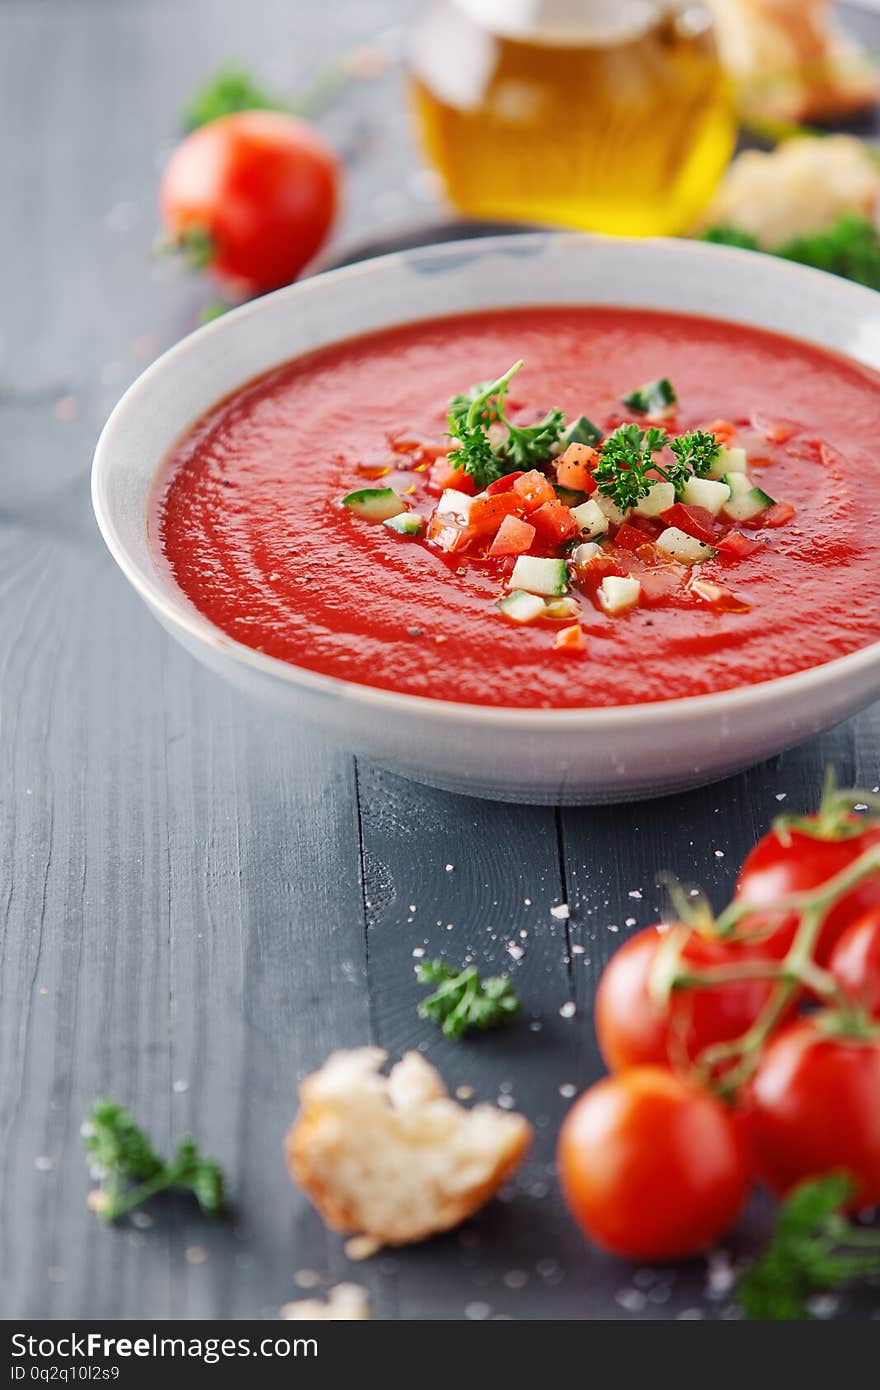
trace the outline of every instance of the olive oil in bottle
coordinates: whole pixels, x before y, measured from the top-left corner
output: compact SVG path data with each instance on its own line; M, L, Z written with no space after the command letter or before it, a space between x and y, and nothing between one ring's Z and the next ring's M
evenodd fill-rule
M687 230L708 202L731 153L736 133L732 97L716 54L709 16L701 4L655 0L430 0L414 39L409 74L422 142L454 205L468 216L543 222L612 233L638 235L673 234Z

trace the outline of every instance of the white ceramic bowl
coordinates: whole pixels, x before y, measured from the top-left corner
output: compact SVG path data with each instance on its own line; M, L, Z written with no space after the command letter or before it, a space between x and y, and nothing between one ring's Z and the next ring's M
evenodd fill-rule
M315 277L257 301L199 330L156 361L125 394L100 436L93 468L93 505L104 539L121 569L168 630L202 662L260 700L354 750L416 780L479 796L544 803L585 803L634 799L715 780L780 751L858 711L880 695L880 642L814 669L722 693L628 707L554 711L485 707L398 694L330 678L263 655L233 641L198 613L160 570L146 538L148 496L160 461L183 430L219 398L250 378L293 356L364 331L454 312L526 304L607 304L687 311L792 333L880 369L880 295L827 275L748 252L684 241L603 239L571 234L530 234L448 244L401 253Z

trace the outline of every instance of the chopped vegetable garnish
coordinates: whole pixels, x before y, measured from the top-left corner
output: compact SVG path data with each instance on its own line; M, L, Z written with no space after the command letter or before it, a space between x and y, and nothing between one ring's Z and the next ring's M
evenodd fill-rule
M677 395L670 381L664 377L637 388L622 398L622 403L628 408L640 414L649 415L667 413L677 402Z
M586 416L582 415L564 428L562 436L562 443L566 446L573 443L579 443L594 447L600 443L604 432Z
M880 1231L872 1231L849 1222L842 1213L853 1187L846 1174L834 1174L803 1183L788 1197L779 1210L774 1235L761 1257L740 1277L737 1287L737 1299L748 1318L767 1320L802 1320L810 1316L809 1297L859 1279L880 1276Z
M644 430L637 424L623 424L605 439L594 473L599 492L610 499L624 512L635 505L648 494L655 479L648 476L651 471L664 472L657 466L654 456L667 442L666 430L655 427Z
M165 1163L159 1158L143 1131L139 1128L128 1110L115 1103L101 1101L96 1103L83 1129L85 1144L90 1163L100 1176L100 1187L90 1194L89 1207L109 1223L165 1190L175 1188L191 1190L205 1214L215 1216L222 1212L224 1204L224 1185L221 1171L216 1163L203 1157L192 1139L183 1139L169 1163Z
M695 430L670 440L669 447L684 473L694 473L698 478L709 474L721 452L721 446L713 434L700 430ZM669 472L669 481L675 481Z
M745 613L752 605L694 568L717 556L727 562L746 558L763 547L731 526L783 526L795 513L789 503L777 503L748 477L746 449L730 443L737 427L721 418L710 427L671 435L659 424L623 422L605 436L585 415L568 425L556 406L532 426L514 425L504 411L509 384L524 364L520 360L494 381L481 383L450 398L447 417L454 447L443 457L438 446L399 433L389 437L395 453L371 477L386 475L399 487L363 488L344 497L343 504L367 521L380 522L400 536L422 537L428 546L476 565L493 564L502 593L496 605L501 614L517 624L564 620L568 627L554 639L556 649L585 649L576 599L564 599L573 583L608 615L622 614L641 603L654 610L685 598L724 613ZM659 378L625 397L630 407L655 416L677 404L669 379ZM437 498L427 518L422 510L425 490Z
M477 970L472 966L454 972L441 959L421 964L416 975L420 983L438 986L418 1007L419 1017L439 1023L445 1036L458 1039L472 1029L487 1030L508 1022L520 1012L520 1004L509 978L502 976L480 979Z

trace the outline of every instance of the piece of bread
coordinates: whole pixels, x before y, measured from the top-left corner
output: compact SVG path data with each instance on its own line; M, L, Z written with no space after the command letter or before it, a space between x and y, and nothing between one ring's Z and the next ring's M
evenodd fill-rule
M721 61L736 82L743 113L760 119L793 123L844 116L873 105L878 97L877 73L856 43L840 32L834 23L831 0L707 0L714 17Z
M317 1298L300 1300L285 1304L280 1311L280 1317L285 1320L370 1320L370 1306L367 1292L362 1286L352 1283L342 1283L328 1290L327 1300Z
M289 1172L334 1231L368 1235L384 1246L415 1242L455 1226L486 1203L525 1156L531 1140L531 1127L523 1117L483 1103L469 1110L450 1097L437 1070L416 1052L407 1053L386 1078L380 1070L387 1056L380 1048L366 1047L332 1053L324 1065L300 1084L301 1109L287 1136L286 1149Z
M835 135L826 137L800 137L783 142L771 152L745 151L732 162L709 208L700 219L700 229L713 226L731 227L752 234L763 248L776 249L791 238L825 230L846 213L856 213L875 221L880 193L880 171L865 146L855 136Z

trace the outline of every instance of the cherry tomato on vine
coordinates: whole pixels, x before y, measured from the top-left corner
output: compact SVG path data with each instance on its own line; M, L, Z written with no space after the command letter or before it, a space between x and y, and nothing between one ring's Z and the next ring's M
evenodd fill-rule
M706 1046L740 1037L756 1019L767 1000L773 985L766 980L735 981L708 987L674 989L662 1003L650 991L658 953L668 937L655 926L638 932L615 952L601 976L594 1007L595 1028L603 1058L612 1072L639 1065L675 1066L693 1061ZM690 930L681 949L680 964L683 971L702 971L737 967L747 960L768 960L768 953L761 943L732 943L717 941Z
M836 1171L845 1171L856 1185L853 1208L869 1207L880 1201L880 1033L847 1036L842 1020L828 1013L818 1013L792 1024L768 1043L750 1087L749 1127L757 1170L775 1192L783 1194L802 1180Z
M664 1260L688 1256L705 1248L726 1233L736 1218L750 1187L750 1171L744 1144L729 1113L718 1100L659 1067L638 1067L604 1079L589 1089L573 1104L560 1131L557 1158L563 1193L574 1218L587 1236L614 1254L639 1260Z
M847 928L834 947L829 960L829 970L851 999L876 1017L880 1018L880 908L873 908Z
M334 220L338 199L339 169L335 156L316 131L307 124L285 113L259 110L226 115L195 130L177 147L164 171L160 191L160 212L169 241L198 259L234 292L260 293L285 285L295 278L323 244Z
M880 846L880 823L866 820L863 830L854 830L860 823L856 817L849 816L842 823L843 833L827 838L792 827L781 831L773 829L759 841L745 860L737 882L736 899L759 907L768 905L778 898L815 889L845 869L869 849ZM879 870L846 894L832 907L825 921L816 953L817 963L825 965L836 942L846 927L873 906L880 906L880 874ZM769 948L781 957L790 944L795 923L793 917L781 920L768 939ZM749 918L742 924L744 929L753 930L759 921ZM804 818L819 828L820 816Z

